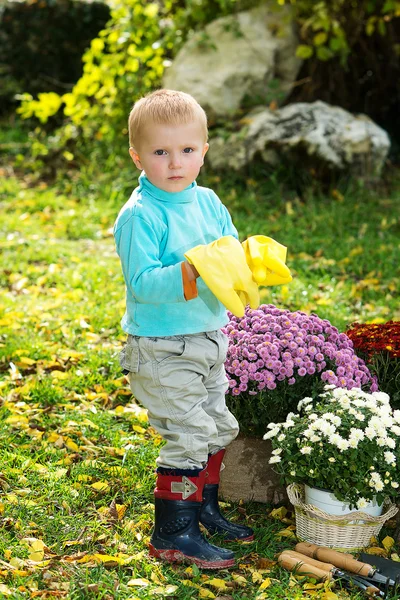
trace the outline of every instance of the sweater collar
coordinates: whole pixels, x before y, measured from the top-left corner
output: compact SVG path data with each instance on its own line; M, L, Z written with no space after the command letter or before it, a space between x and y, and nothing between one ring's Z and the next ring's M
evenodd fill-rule
M197 186L196 181L180 192L169 192L162 190L151 183L147 177L144 170L139 177L139 187L147 192L154 198L163 202L174 203L190 203L195 199Z

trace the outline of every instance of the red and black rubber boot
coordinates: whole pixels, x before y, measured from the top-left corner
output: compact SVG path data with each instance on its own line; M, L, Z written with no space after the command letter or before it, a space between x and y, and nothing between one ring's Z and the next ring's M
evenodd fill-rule
M222 569L234 566L235 562L234 553L229 550L220 548L211 544L202 536L199 526L199 521L206 471L157 468L157 483L155 491L155 524L149 547L149 555L170 563L183 562L195 564L200 568L209 569Z
M225 539L229 541L237 540L240 541L252 541L254 538L254 533L252 529L246 526L237 524L227 520L221 513L218 502L218 495L221 465L226 449L222 449L210 457L206 469L205 484L203 490L203 501L200 513L200 523L211 533L216 533L224 535Z

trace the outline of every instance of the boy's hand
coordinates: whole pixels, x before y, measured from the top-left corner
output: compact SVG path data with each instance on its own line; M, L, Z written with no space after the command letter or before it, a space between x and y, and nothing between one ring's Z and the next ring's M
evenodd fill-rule
M184 263L183 263L187 273L189 281L193 281L199 277L200 276L197 270L194 265L193 265L188 262L184 261Z
M232 236L224 236L206 245L198 245L185 253L186 259L193 265L208 287L221 302L236 316L240 317L244 316L244 307L248 304L253 308L258 308L260 301L257 285L247 264L243 246Z
M285 265L287 251L286 247L277 242L273 239L262 235L257 235L249 238L241 244L245 252L247 264L252 272L254 278L258 285L268 286L279 285L290 282L292 279L289 268Z

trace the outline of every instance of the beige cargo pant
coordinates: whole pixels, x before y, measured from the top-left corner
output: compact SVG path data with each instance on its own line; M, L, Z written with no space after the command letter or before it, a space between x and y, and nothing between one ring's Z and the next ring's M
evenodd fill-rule
M188 469L203 468L209 455L228 445L237 436L239 429L237 421L225 404L225 394L228 384L224 366L228 345L228 340L221 330L197 334L156 337L128 336L127 343L120 355L121 368L128 370L131 390L136 398L148 411L149 422L167 443L162 447L157 462L158 467L167 467L177 469Z

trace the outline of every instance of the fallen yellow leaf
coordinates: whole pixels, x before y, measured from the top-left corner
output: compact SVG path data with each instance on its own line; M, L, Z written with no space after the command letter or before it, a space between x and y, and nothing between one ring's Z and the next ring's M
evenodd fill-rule
M389 536L387 536L382 540L382 544L386 551L389 552L393 546L394 546L395 542L393 538Z
M90 487L97 491L104 492L108 491L110 488L109 484L107 482L101 481L97 481L99 482L92 483Z
M268 588L271 584L271 580L270 578L266 578L262 583L259 588L260 591L265 589Z
M149 580L140 578L136 578L138 579L133 579L129 580L127 584L128 586L141 587L145 587L149 585L150 585L151 582Z

